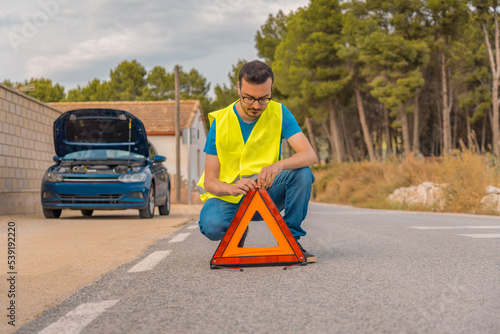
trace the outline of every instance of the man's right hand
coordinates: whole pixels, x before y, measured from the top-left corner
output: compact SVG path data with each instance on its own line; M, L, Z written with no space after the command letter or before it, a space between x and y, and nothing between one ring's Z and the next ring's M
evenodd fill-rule
M243 195L245 195L250 191L257 189L257 185L256 181L246 178L244 178L237 181L236 184L232 185L231 189L230 194L234 196Z

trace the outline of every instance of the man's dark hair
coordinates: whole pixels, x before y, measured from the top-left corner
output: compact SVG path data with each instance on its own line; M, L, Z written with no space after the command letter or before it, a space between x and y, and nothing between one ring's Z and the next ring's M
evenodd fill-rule
M240 87L242 83L242 79L244 79L250 83L255 84L262 84L266 82L270 77L274 83L274 75L272 70L270 66L263 62L258 60L254 60L246 63L240 68L239 73L239 81Z

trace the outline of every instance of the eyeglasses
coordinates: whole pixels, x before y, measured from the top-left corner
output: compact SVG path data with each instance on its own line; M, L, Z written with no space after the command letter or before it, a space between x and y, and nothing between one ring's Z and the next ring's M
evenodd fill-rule
M258 103L262 105L266 105L271 101L272 97L266 98L254 99L256 98L250 97L243 97L242 95L242 100L247 104L252 104L256 101L258 101Z

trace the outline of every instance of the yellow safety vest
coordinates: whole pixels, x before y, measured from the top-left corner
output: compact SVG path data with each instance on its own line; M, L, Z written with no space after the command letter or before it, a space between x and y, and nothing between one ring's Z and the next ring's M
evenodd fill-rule
M282 121L282 104L270 100L266 110L261 114L245 144L244 141L238 118L233 109L233 107L238 101L225 108L208 114L210 124L216 119L216 145L218 158L221 166L220 171L219 180L226 183L234 183L241 178L250 177L259 174L262 168L270 165L280 160L280 152ZM215 197L231 203L238 203L242 196L217 196L204 190L204 172L199 181L198 186L202 201Z

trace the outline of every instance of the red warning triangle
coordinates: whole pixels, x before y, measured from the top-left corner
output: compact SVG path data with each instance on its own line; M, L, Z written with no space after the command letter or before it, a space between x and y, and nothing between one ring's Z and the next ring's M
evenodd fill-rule
M233 219L224 237L221 241L211 261L211 268L230 266L248 266L306 264L306 260L304 255L266 190L263 187L256 190L248 192ZM266 223L269 229L272 233L278 245L274 247L237 247L251 220L257 211Z

